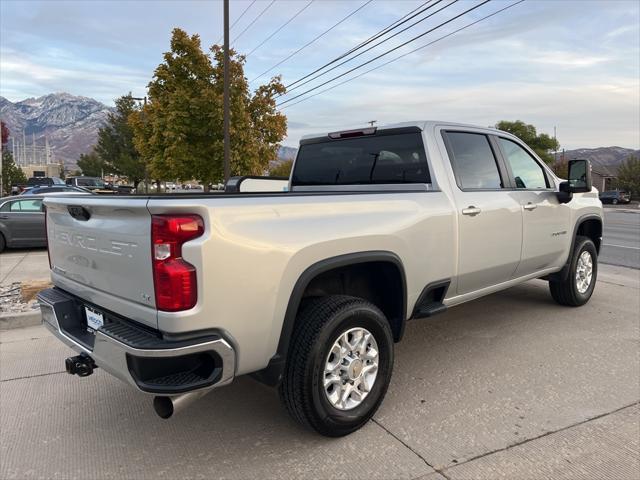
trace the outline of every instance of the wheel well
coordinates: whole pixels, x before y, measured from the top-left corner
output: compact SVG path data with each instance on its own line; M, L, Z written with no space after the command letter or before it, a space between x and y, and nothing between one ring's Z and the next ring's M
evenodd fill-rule
M589 238L595 243L596 249L599 255L601 245L602 229L602 224L600 220L596 219L587 219L579 225L576 234L580 236L585 236Z
M362 298L377 306L385 315L390 323L395 341L400 341L403 332L405 316L404 279L397 265L393 263L384 261L374 261L343 266L321 273L311 280L304 291L303 298L340 294Z

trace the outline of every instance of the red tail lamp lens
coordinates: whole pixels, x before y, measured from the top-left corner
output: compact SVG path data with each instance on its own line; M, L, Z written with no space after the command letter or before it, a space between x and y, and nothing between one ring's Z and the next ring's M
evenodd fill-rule
M152 215L152 255L156 304L158 310L175 312L193 308L197 302L197 279L195 267L182 258L182 245L204 234L204 223L201 217L197 215Z

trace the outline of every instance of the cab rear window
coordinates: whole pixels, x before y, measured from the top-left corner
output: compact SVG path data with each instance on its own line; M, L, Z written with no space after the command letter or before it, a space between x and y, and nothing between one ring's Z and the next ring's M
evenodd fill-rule
M417 130L412 132L388 134L382 133L352 138L314 140L309 143L302 143L296 160L292 178L292 186L386 184L431 183L421 132Z

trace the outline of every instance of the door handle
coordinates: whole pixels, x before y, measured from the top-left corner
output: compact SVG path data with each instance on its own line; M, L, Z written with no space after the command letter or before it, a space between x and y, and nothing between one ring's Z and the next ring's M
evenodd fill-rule
M481 209L474 206L469 206L469 207L462 209L462 214L465 215L473 216L477 215L481 213Z
M530 202L525 205L522 207L526 210L532 211L536 209L538 205Z

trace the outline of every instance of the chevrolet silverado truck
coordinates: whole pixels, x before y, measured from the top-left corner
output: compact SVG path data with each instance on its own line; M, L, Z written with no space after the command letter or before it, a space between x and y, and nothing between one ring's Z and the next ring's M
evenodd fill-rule
M51 275L54 287L39 294L44 325L79 355L66 359L67 372L87 377L97 366L154 398L154 410L164 419L210 391L246 374L279 390L282 401L294 419L326 436L342 436L354 431L370 419L383 400L392 375L395 343L402 341L406 322L439 314L451 307L533 279L548 280L551 295L558 304L575 307L585 304L594 292L604 213L586 160L570 161L568 180L562 180L520 139L498 130L444 122L416 122L303 137L285 193L232 193L103 197L50 197L45 200Z

